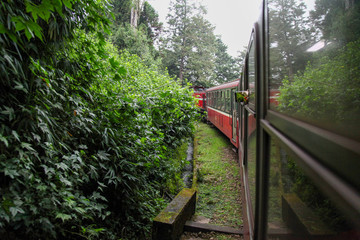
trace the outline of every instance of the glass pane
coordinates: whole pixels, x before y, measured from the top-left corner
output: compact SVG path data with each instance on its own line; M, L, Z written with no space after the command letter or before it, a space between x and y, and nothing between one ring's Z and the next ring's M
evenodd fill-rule
M247 166L248 182L249 186L250 194L252 208L254 211L255 207L255 196L256 190L255 186L256 176L256 125L255 118L253 114L248 113L248 121L247 125L248 125L247 131L248 129L247 156Z
M272 140L271 144L270 161L268 216L268 234L270 239L276 239L273 234L281 232L286 233L283 237L286 239L324 239L334 240L341 239L359 239L359 233L352 229L351 223L347 221L343 215L336 209L330 199L321 193L311 179L310 180L297 165L295 161L287 155L286 151L276 141Z
M231 98L230 93L231 90L227 90L227 102L226 100L227 104L227 110L230 114L231 108L231 100L230 96Z
M223 110L223 92L221 89L219 93L220 95L220 105L219 109L222 110Z
M341 1L337 0L318 1L312 0L303 1L295 0L269 0L269 38L270 54L269 58L270 70L270 109L282 112L325 128L339 132L355 139L360 139L360 47L360 1L345 0Z
M249 107L255 110L255 50L253 44L252 44L250 48L249 55L248 72L249 70L248 75L249 92Z

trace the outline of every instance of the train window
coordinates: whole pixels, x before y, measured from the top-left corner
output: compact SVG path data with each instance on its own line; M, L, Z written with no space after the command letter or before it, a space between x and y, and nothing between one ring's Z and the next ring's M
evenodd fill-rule
M217 106L217 93L218 92L214 91L214 105L213 105L215 109Z
M223 90L223 102L222 109L225 113L226 109L226 90Z
M230 113L231 111L231 97L230 99L231 93L230 95L231 90L229 88L227 91L227 102L226 100L227 104L227 112Z
M228 89L224 90L225 98L225 110L224 108L225 112L229 113L227 112L229 112L229 108L228 95L228 90L226 90Z
M251 47L250 45L248 64L248 79L249 97L249 107L255 110L255 48L252 43Z
M298 165L297 161L291 157L276 139L271 139L270 156L269 190L268 213L268 234L269 239L278 239L273 235L279 233L279 229L289 235L284 238L289 239L318 239L357 239L358 236L353 226L351 221L346 219L335 206L330 199L319 190L317 185L308 177Z
M250 197L252 210L256 209L255 208L255 204L256 182L256 154L257 156L256 149L256 127L255 118L254 114L250 113L248 113L247 126L248 135L247 142L247 167L248 181Z
M224 92L225 91L221 90L221 110L224 110L224 102L225 104L224 99Z
M360 141L360 68L360 34L358 22L360 21L360 1L354 1L313 1L299 2L293 5L287 5L285 1L271 1L269 5L270 77L270 108L275 110L349 137Z
M207 105L210 106L211 106L211 94L210 93L206 93L207 97Z
M225 92L226 94L225 90L222 90L222 106L221 110L225 111L225 110L226 100L225 102L226 99Z
M218 92L216 91L213 93L215 94L215 98L214 107L217 108L218 104Z
M221 109L221 91L218 91L218 109Z

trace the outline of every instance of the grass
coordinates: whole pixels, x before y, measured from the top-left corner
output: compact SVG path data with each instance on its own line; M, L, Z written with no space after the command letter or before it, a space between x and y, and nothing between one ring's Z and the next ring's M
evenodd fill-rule
M198 191L198 198L197 207L195 215L202 216L209 218L211 224L234 227L239 228L242 224L240 193L240 170L237 161L236 155L232 150L232 146L229 140L215 128L212 128L205 124L198 123L195 139L195 148L194 150L196 174L197 181L195 186Z

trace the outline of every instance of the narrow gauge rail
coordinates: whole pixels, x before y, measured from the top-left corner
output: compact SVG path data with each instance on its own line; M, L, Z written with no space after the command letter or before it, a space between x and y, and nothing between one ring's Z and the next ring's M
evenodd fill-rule
M290 12L298 6L293 6L263 0L260 17L253 27L240 79L206 90L206 106L208 120L224 133L238 150L240 165L245 239L360 239L360 109L357 105L360 100L360 74L358 70L360 55L360 36L345 32L359 26L351 26L352 22L360 21L360 15L353 14L360 9L360 1L346 1L342 4L324 5L321 1L316 1L315 9L325 6L326 10L314 26L313 35L317 41L304 39L304 32L311 28L298 25L292 29L294 46L288 48L292 43L287 40L290 33L285 30L279 31L279 20L285 26L294 26L295 18L277 18L279 12ZM349 39L329 39L329 32L325 32L326 27L343 25L342 31ZM351 16L355 19L344 21L344 16ZM334 101L336 95L344 96Z

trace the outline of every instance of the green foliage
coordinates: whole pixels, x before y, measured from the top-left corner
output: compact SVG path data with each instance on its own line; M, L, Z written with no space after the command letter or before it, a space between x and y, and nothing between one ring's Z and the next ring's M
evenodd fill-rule
M114 45L118 47L118 49L122 50L126 50L130 53L138 56L142 59L149 65L153 64L156 53L152 40L148 38L147 33L143 31L143 29L139 29L135 28L129 24L122 24L124 25L117 26L110 38Z
M217 50L215 54L216 58L215 59L215 77L214 82L220 83L219 84L227 82L232 81L240 77L240 66L237 65L237 60L240 61L240 60L234 58L227 53L227 46L222 42L221 38L217 38L216 41L216 46Z
M112 10L114 11L115 18L113 22L112 31L110 38L113 44L118 47L119 50L126 50L132 54L138 55L147 65L151 65L155 61L159 61L157 51L155 50L154 43L158 37L162 28L162 24L158 21L158 15L148 2L144 2L142 9L141 7L140 1L114 1ZM135 20L138 24L135 28L130 21L131 13L136 8L141 8L141 9L138 9L140 16L138 16L139 19Z
M295 0L270 0L269 3L269 30L270 52L270 57L269 61L273 87L280 85L282 80L286 75L290 79L300 70L304 69L309 55L306 55L306 49L310 47L309 45L312 41L314 32L312 32L308 21L306 17L306 6L303 1Z
M337 231L341 229L349 229L348 225L342 214L338 212L337 208L334 205L327 197L322 194L314 183L303 172L296 164L294 160L288 157L287 167L288 175L293 183L291 190L295 192L304 203L312 209L317 216L333 230Z
M131 9L133 6L133 1L131 0L123 0L119 1L113 0L111 2L113 7L112 11L114 15L114 20L113 18L114 25L120 26L121 25L126 23L130 23L131 13Z
M162 185L175 174L168 159L172 150L182 143L182 139L191 136L193 130L192 123L196 115L194 100L189 89L180 87L168 75L160 74L156 65L147 66L138 57L125 52L119 56L115 47L106 41L101 31L108 28L108 7L106 1L79 0L67 1L46 0L37 2L23 1L5 1L0 4L0 79L1 83L0 116L0 235L6 239L117 239L121 238L142 239L149 233L151 219L164 206L161 197Z
M315 9L310 12L311 21L314 22L315 26L321 29L324 39L344 45L350 42L355 41L360 38L360 30L358 27L360 23L360 2L356 1L347 1L347 2L336 0L317 0L315 3Z
M214 58L216 50L215 43L214 27L206 20L204 16L206 12L202 6L197 7L188 0L175 0L170 2L170 8L171 12L168 16L168 23L169 27L163 40L160 52L164 57L164 66L168 69L171 76L175 76L179 78L181 82L185 82L185 78L196 85L211 85L212 76L214 75Z
M356 126L360 113L360 72L358 67L360 63L360 40L348 44L345 48L337 50L336 56L331 59L326 56L321 57L315 64L309 63L303 74L300 73L294 76L293 81L289 81L286 77L283 82L285 84L280 88L279 109L285 112L309 119L318 120L326 119L336 123L349 124Z
M187 155L187 150L189 143L188 141L185 141L177 148L171 153L170 154L169 161L166 163L169 165L168 168L170 170L172 177L167 179L166 187L165 191L170 194L174 196L178 194L184 186L184 181L182 177L183 170L188 162L186 161Z
M163 25L159 20L159 16L153 7L146 1L144 3L143 10L141 13L140 17L139 22L140 27L144 26L145 27L148 38L151 39L153 43L159 36L161 32Z

